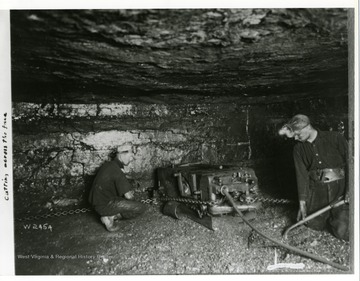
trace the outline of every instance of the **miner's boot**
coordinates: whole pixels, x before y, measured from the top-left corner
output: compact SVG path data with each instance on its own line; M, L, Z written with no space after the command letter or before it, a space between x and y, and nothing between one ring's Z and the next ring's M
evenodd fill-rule
M117 231L119 228L118 226L114 226L114 220L115 216L103 216L101 217L101 221L104 225L105 224L107 230L111 232Z

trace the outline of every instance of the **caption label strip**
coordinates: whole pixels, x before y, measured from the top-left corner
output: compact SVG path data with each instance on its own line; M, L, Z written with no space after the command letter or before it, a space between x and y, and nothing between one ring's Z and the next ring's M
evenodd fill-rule
M10 176L8 171L9 167L8 163L9 159L8 160L9 147L9 143L8 122L8 114L5 112L2 117L3 122L1 127L2 131L1 135L2 153L2 167L4 172L1 178L2 185L3 187L3 191L4 193L3 198L6 202L10 200L9 181L9 176Z

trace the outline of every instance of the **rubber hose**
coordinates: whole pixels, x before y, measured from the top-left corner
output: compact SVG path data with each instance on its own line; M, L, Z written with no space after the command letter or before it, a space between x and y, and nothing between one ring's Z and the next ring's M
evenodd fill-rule
M328 264L336 268L340 269L344 271L348 271L349 269L345 266L339 264L318 256L299 249L295 247L285 244L277 240L266 235L261 232L249 222L238 208L237 208L235 203L233 199L226 188L222 190L223 193L240 216L245 223L257 233L261 236L267 239L276 244L301 255L323 263Z

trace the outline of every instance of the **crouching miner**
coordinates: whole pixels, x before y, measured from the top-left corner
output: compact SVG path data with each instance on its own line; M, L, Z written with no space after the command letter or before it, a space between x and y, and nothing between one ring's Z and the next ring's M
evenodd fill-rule
M346 174L348 169L348 145L346 140L341 133L330 131L320 131L312 126L308 117L304 115L298 114L293 117L288 123L283 126L279 132L280 135L285 135L290 138L294 138L298 143L294 146L293 153L297 181L299 204L298 220L304 219L307 215L312 213L332 203L342 196L348 203L349 197L349 193ZM327 228L335 237L349 241L349 205L345 204L318 216L308 222L307 226L316 230L324 230Z
M120 219L125 219L137 217L145 211L145 205L137 201L133 201L134 194L130 183L124 173L124 168L133 160L132 148L131 144L127 143L118 147L116 156L114 160L107 162L101 167L96 176L89 194L89 201L96 211L101 217L101 221L105 226L108 231L116 231L120 228L114 224L114 221Z

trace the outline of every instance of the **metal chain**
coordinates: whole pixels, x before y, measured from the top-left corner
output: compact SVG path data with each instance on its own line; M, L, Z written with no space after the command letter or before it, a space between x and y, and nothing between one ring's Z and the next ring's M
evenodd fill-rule
M159 204L158 200L159 201L175 201L184 203L191 204L203 205L212 206L217 204L217 202L211 201L203 201L194 199L178 197L160 197L159 199L155 198L143 200L141 202L148 204ZM286 199L281 199L257 196L250 199L248 203L262 202L264 203L283 204L289 204L294 203L293 201Z
M158 205L159 204L158 199L159 198L150 198L146 199L140 200L141 203L148 204Z
M286 199L267 198L265 197L254 197L252 202L260 202L265 203L282 204L290 204L294 203L293 201Z
M151 198L140 200L141 203L147 204L158 205L162 201L175 201L194 205L213 206L218 203L214 201L205 201L188 198L178 197L161 197L159 198ZM73 210L61 211L55 213L51 213L39 215L30 216L22 218L17 218L16 221L27 221L43 219L57 217L70 215L88 212L92 210L88 208L81 208ZM278 199L261 197L257 197L251 198L248 203L253 203L258 202L278 204L287 204L294 203L290 200L286 199ZM237 194L233 197L238 197Z
M64 211L60 211L55 213L51 213L39 215L30 216L22 218L18 218L14 220L18 221L27 221L43 219L57 217L71 215L75 214L84 213L91 211L91 209L87 208L79 208L79 209Z
M208 206L212 206L216 204L218 202L210 201L205 201L188 198L178 197L161 197L157 199L160 201L175 201L184 203L189 204L204 205Z
M21 218L16 218L15 220L20 222L25 221L30 221L44 219L56 217L71 215L75 214L84 213L91 211L93 211L89 208L79 208L79 209L63 211L61 211L54 213L50 213L38 215L29 216ZM144 203L145 204L158 204L158 202L156 198L150 198L152 199L141 200L140 202Z
M159 198L151 198L143 200L141 200L142 203L147 204L151 204L158 205L160 200L161 201L175 201L190 204L201 205L212 206L216 204L218 202L210 201L203 201L189 198L177 197L161 197ZM293 203L293 201L286 199L281 199L265 197L256 196L256 197L251 198L248 203L263 202L263 203L284 204L289 204ZM236 198L240 197L235 195L234 197Z
M71 215L75 214L84 213L91 211L93 211L89 208L79 208L79 209L63 211L61 211L54 213L50 213L38 215L24 217L22 218L16 218L15 220L20 222L24 221L28 221L44 219L56 217ZM145 204L153 204L157 205L159 203L158 202L157 198L150 198L152 199L147 199L139 201Z
M262 202L263 203L282 204L290 204L294 203L293 201L286 199L282 199L266 197L259 196L259 193L257 192L254 197L249 197L244 200L245 201L248 203ZM235 191L232 195L234 199L235 200L239 200L241 195L240 192Z
M216 202L208 201L203 201L189 198L177 197L162 197L158 198L152 198L146 199L139 201L145 204L150 204L157 205L161 202L158 201L175 201L189 204L198 205L204 205L211 206L215 204L216 204Z

